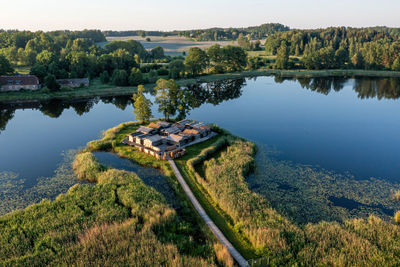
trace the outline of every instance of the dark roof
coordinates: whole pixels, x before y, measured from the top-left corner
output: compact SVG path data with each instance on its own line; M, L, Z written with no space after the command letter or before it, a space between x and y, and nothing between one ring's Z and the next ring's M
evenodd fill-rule
M185 125L191 123L192 121L188 119L183 119L185 120L182 120L176 123L178 124Z
M14 76L0 76L0 85L37 85L39 84L39 80L36 76L32 75L18 75Z
M168 134L172 134L177 133L181 131L178 127L174 126L172 126L170 127L163 130L163 131Z
M151 135L153 136L149 136L144 139L146 139L152 142L152 143L162 140L162 137L159 135Z
M137 132L129 134L129 136L136 137L141 135L145 135L141 132Z
M171 124L167 122L163 121L158 121L157 124L163 127L169 127Z

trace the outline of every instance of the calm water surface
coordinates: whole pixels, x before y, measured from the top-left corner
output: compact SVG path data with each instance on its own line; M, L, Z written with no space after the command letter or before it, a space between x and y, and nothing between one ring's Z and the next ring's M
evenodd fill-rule
M216 124L236 134L276 150L278 159L320 167L342 173L348 172L361 179L373 177L400 182L400 118L400 104L398 99L400 95L400 81L392 79L355 79L346 80L337 78L321 79L283 80L270 77L261 77L256 79L234 80L187 88L189 103L191 108L189 118ZM16 109L4 106L0 108L0 171L11 171L19 174L21 178L26 179L26 186L34 185L40 177L51 176L57 165L62 160L61 152L70 149L75 149L84 146L88 141L99 138L102 130L130 120L134 119L133 110L129 97L94 99L71 103L56 101L44 103L34 108ZM153 115L160 117L154 105Z

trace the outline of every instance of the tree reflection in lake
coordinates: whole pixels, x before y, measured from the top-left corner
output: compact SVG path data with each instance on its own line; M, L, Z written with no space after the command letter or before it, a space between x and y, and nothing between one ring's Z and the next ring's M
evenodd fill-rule
M353 88L356 93L357 91L357 97L361 99L369 99L376 98L380 100L383 99L396 99L400 98L400 78L378 78L365 77L354 79ZM304 78L293 78L276 76L273 80L277 83L282 83L285 81L296 81L304 88L323 94L328 95L333 90L337 92L343 89L346 83L349 79L342 77L326 77Z
M225 101L238 98L242 95L242 89L245 84L245 79L242 78L238 79L233 79L213 82L202 84L198 84L190 85L184 88L183 89L183 100L179 108L178 114L178 118L182 119L189 115L190 110L198 108L203 104L212 104L215 106Z
M10 120L14 117L15 109L2 109L0 105L0 134L1 132L1 131L5 130L7 124L9 120Z
M388 78L384 79L374 78L361 78L355 80L354 86L354 90L358 93L358 97L362 99L377 98L380 100L383 99L398 99L400 96L400 78Z
M35 102L23 104L0 104L0 132L4 131L9 120L13 118L15 110L29 108L39 109L43 114L52 118L57 118L62 115L63 111L72 107L79 116L89 112L95 104L101 101L106 104L110 103L124 111L132 102L131 96L115 96L113 97L97 97L88 99L72 100L63 100L55 99L39 103ZM178 119L182 119L189 115L190 111L199 107L204 104L211 104L216 106L225 101L241 97L242 93L242 88L245 86L246 80L242 78L238 79L232 79L206 83L190 85L182 88L182 98L179 104L177 115ZM357 97L361 99L366 99L375 98L380 99L396 99L400 98L400 78L356 78L353 82L353 90L357 93ZM285 81L295 81L299 83L301 87L326 95L333 91L337 92L343 89L349 79L340 77L294 78L275 76L273 80L277 83L282 83Z
M348 79L343 77L323 77L307 78L309 77L301 78L295 78L279 77L275 77L274 81L277 83L282 83L287 80L294 81L298 82L301 86L303 88L304 88L323 94L327 95L333 90L337 92L343 89Z

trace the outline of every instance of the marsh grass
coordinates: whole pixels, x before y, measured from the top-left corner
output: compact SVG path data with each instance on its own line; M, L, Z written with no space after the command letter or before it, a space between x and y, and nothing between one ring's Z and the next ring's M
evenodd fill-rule
M0 265L12 266L19 265L72 265L93 266L100 265L109 266L134 264L138 266L148 265L155 266L161 265L180 266L214 266L214 256L211 239L199 240L193 237L192 229L178 218L176 211L168 206L163 196L153 188L148 186L134 173L120 170L103 168L91 153L86 151L78 154L73 164L74 168L80 179L95 182L95 184L76 185L70 188L66 194L61 194L53 201L46 200L22 210L7 214L0 218Z
M338 222L326 222L322 221L316 224L309 223L303 226L297 226L273 209L267 200L274 192L270 191L268 195L260 195L250 190L245 177L254 162L254 152L251 143L238 139L230 139L228 146L219 146L223 150L212 149L214 156L209 155L212 144L200 151L188 156L195 157L199 155L199 159L187 160L186 165L194 163L203 165L204 177L199 174L187 174L197 170L192 166L184 166L182 161L179 167L183 169L185 178L191 182L191 186L198 188L197 193L202 194L214 207L214 211L226 220L229 239L229 230L234 229L235 234L239 236L234 244L238 248L247 241L259 257L264 259L269 265L332 266L393 266L400 260L400 256L397 252L400 248L400 227L374 216L370 216L365 219L361 218L346 220L342 223ZM286 172L278 175L271 173L274 177L283 178L290 173ZM227 228L221 227L223 232ZM202 182L196 181L203 178ZM203 163L201 159L205 159Z

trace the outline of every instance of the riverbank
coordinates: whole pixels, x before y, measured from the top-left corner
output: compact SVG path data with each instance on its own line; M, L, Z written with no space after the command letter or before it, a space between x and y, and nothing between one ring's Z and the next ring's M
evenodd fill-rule
M346 78L365 77L392 78L400 78L400 72L392 71L355 70L285 70L263 69L251 71L244 71L235 73L215 74L203 75L198 77L192 78L176 79L177 84L181 86L186 86L198 83L204 83L230 79L245 78L263 76L269 76L273 75L284 78L304 78L327 77L342 77ZM95 97L101 97L125 95L131 95L136 92L137 88L132 86L123 87L115 86L108 84L102 84L99 79L93 79L89 87L73 89L66 89L56 92L50 92L46 90L10 92L0 92L0 103L9 104L22 104L31 103L55 99L64 100L79 99ZM156 85L153 83L145 84L146 89L151 90Z

